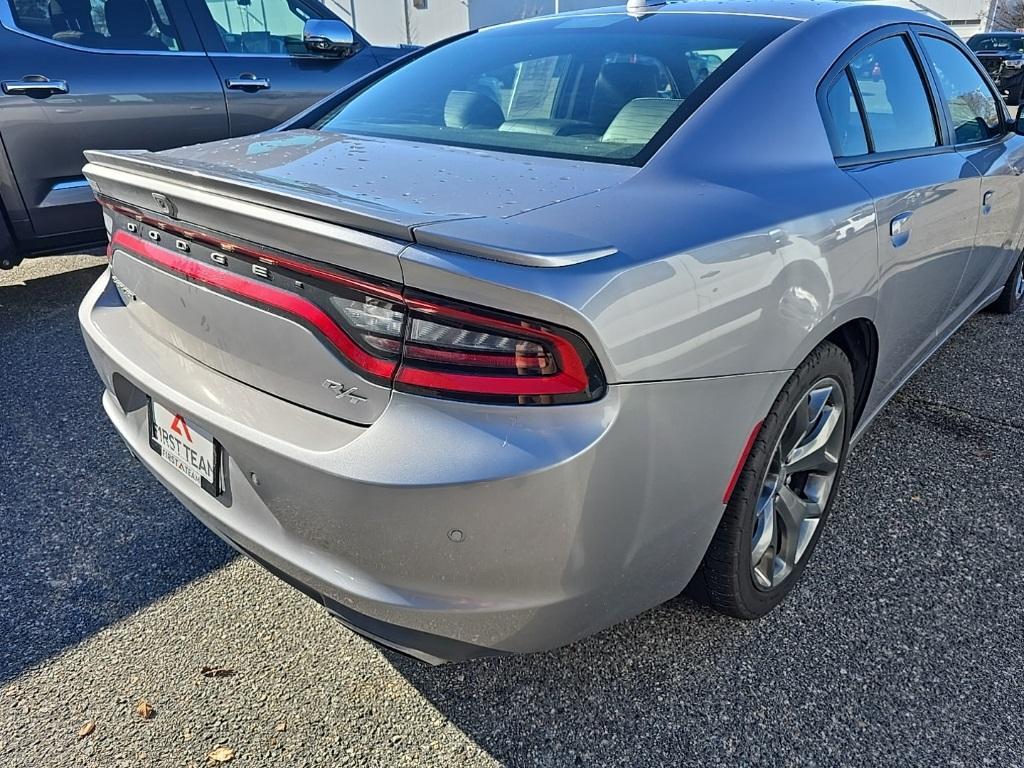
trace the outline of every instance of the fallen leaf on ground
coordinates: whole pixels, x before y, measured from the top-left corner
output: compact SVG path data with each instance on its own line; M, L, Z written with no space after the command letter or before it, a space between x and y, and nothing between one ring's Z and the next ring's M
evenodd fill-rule
M150 720L155 714L155 710L144 698L137 703L135 710L136 714L143 720Z
M79 739L85 738L94 732L96 727L96 722L93 720L89 720L80 727L77 733Z
M226 746L218 746L208 753L207 758L211 761L217 763L225 763L231 761L235 755L234 750Z
M219 667L203 666L200 671L201 675L208 678L215 678L228 677L234 675L235 671L232 669L224 667Z
M287 725L285 721L279 721L275 727L275 731L279 732L283 732L287 730Z
M911 496L911 501L918 502L922 501L922 497L919 495L917 495L916 494Z

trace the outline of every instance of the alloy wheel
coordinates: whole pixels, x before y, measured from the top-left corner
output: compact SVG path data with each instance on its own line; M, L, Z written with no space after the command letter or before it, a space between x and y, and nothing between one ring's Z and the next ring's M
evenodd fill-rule
M762 591L775 588L791 574L807 550L826 508L838 471L845 438L846 403L842 388L836 379L828 377L820 380L807 391L791 414L772 453L755 507L755 521L751 550L752 575L755 586Z

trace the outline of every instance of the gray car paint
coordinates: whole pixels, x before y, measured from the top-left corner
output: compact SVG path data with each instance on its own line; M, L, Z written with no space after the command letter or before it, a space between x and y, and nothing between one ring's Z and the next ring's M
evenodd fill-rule
M792 371L814 347L845 323L866 322L878 335L877 368L857 434L904 380L966 317L996 296L1020 250L1021 197L1013 169L1024 159L1024 139L1012 133L984 148L942 151L847 169L836 165L814 96L820 81L847 48L880 26L917 24L951 40L950 33L916 13L873 5L793 2L784 13L807 19L769 45L710 97L640 170L565 161L535 161L473 150L445 150L460 175L504 166L494 185L478 175L454 190L438 183L433 151L421 147L424 172L411 163L400 181L389 178L385 149L374 164L381 192L353 194L350 181L330 173L351 161L345 142L332 142L313 169L298 157L257 169L237 158L245 142L204 148L206 164L186 167L184 152L153 156L94 154L86 172L101 191L145 208L150 191L171 190L184 220L211 224L237 194L247 208L229 223L240 237L304 216L334 227L354 221L395 243L394 255L376 259L359 249L355 263L371 275L399 272L404 285L575 329L590 342L612 387L597 403L534 409L466 404L396 393L371 427L363 428L318 415L219 374L165 343L155 343L102 277L84 301L80 316L90 352L108 388L105 409L134 452L207 526L332 602L389 624L500 651L530 651L565 643L655 604L682 590L699 563L724 508L723 494L745 443ZM230 498L218 500L196 491L159 464L146 444L145 395L179 410L222 440L229 458ZM526 267L512 239L519 226L552 239ZM711 6L716 13L775 13L780 6L731 0ZM911 239L898 249L890 240L889 219L911 210ZM582 233L598 250L566 264ZM548 168L563 167L572 184L556 192ZM704 12L705 5L667 5L660 13ZM981 211L983 192L999 184L988 212ZM508 189L517 206L505 205L492 186ZM402 189L432 201L429 208L401 196ZM346 264L328 252L298 251ZM284 171L303 166L299 179Z
M571 641L674 595L683 587L715 528L722 490L752 421L768 408L786 373L613 387L604 399L587 405L526 409L458 403L396 393L383 415L368 430L294 406L219 374L153 338L124 312L113 286L103 277L88 294L80 312L89 351L108 389L103 406L135 455L205 524L316 590L369 617L501 651L523 652ZM228 456L227 495L218 499L194 491L148 448L145 395L168 405L217 436ZM697 451L679 436L720 431L723 438ZM723 412L707 405L727 398L733 404ZM460 542L448 538L453 529L465 534Z

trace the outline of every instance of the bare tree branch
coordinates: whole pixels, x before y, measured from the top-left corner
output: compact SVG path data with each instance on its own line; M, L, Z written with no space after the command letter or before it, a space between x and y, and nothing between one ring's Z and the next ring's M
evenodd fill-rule
M993 23L991 27L995 30L1014 30L1024 28L1024 0L992 0L997 3L995 11L992 16Z

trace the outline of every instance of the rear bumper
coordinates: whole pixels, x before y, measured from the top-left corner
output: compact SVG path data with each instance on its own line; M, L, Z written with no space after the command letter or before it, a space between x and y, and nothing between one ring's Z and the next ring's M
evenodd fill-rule
M704 380L613 386L599 403L541 408L472 405L395 393L381 417L365 428L305 410L214 372L152 336L133 321L105 273L90 291L79 312L88 350L107 387L103 404L117 431L146 467L202 522L227 541L325 605L349 626L376 640L431 661L540 650L568 643L670 598L685 586L701 559L722 512L721 496L752 425L762 417L786 376L785 372ZM147 397L152 397L212 434L223 447L225 492L215 499L166 466L148 446Z

